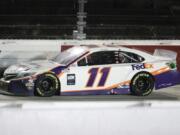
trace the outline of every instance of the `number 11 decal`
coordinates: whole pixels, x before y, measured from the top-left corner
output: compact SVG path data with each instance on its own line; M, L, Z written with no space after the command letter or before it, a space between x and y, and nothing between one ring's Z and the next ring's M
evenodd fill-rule
M86 87L93 87L93 85L97 76L98 72L100 72L101 76L100 81L99 79L98 87L100 87L104 86L108 76L111 68L110 67L106 67L101 69L97 68L91 68L88 73L90 74L90 76L87 83Z

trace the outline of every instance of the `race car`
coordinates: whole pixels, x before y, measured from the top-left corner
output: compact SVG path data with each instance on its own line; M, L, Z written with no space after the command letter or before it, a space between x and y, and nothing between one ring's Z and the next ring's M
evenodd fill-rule
M51 60L45 60L35 61L17 64L11 66L5 70L3 77L0 81L0 85L1 93L15 95L34 96L40 96L44 97L56 95L94 95L131 94L139 96L146 96L150 94L154 90L171 86L175 85L180 83L180 75L176 67L176 58L177 54L174 52L166 50L156 50L154 55L143 51L119 46L98 46L94 45L84 46L82 45L73 47L59 54Z

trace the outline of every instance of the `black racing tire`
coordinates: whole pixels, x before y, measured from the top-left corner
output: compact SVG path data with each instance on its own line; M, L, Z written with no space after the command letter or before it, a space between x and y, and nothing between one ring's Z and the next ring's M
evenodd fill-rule
M38 77L35 83L35 90L34 94L35 96L46 97L50 97L56 95L58 93L60 93L60 84L59 80L56 75L55 75L52 73L47 73L43 74L39 76Z
M151 73L145 72L140 72L136 74L132 79L130 85L131 94L138 96L147 96L152 93L152 92L154 88L154 83L155 81L153 75L149 74Z

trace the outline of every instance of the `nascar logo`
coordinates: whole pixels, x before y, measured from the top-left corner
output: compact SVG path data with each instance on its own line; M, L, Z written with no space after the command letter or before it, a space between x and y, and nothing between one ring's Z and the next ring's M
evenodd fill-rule
M142 64L133 64L132 66L132 70L137 70L146 69L153 68L153 65L151 64L144 63Z

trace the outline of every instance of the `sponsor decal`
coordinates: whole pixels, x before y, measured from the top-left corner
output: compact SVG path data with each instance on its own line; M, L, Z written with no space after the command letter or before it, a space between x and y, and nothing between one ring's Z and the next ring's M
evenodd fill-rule
M148 69L153 68L153 64L150 64L144 63L142 64L133 64L132 66L132 70L137 70Z
M75 85L76 81L76 79L75 74L67 74L67 85Z
M172 63L166 63L167 66L172 69L176 69L177 67L176 63L174 62L170 62Z
M28 80L28 82L24 85L26 86L28 90L32 90L34 87L34 81L32 79Z

